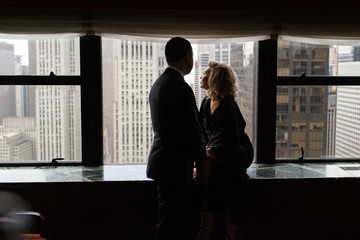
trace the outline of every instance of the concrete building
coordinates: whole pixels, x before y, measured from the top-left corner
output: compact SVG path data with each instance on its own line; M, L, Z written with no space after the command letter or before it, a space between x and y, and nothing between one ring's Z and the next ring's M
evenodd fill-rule
M50 160L54 158L63 158L67 160L81 160L81 138L80 87L76 86L49 86L43 85L36 87L35 94L36 115L37 123L37 159L41 161L44 160ZM54 39L34 40L29 43L29 60L29 71L35 71L35 75L48 75L51 71L56 75L76 75L80 74L79 61L79 42L77 38L70 38L66 39Z
M0 124L2 124L2 119L6 117L11 117L16 116L16 111L15 90L15 86L9 85L0 85L0 100L1 104L0 113ZM0 42L0 75L15 75L15 64L14 45L4 42Z
M336 131L336 113L337 107L336 103L337 99L337 92L336 87L329 87L328 104L328 106L327 129L326 152L326 157L334 157L335 155Z
M113 63L114 73L113 78L114 84L113 127L114 131L113 140L114 145L111 163L122 164L143 164L147 162L147 155L152 143L153 135L148 98L151 87L154 82L165 67L165 63L162 44L144 41L120 40L114 40L114 48Z
M230 65L236 74L239 81L237 84L238 90L238 95L236 99L243 116L246 122L246 127L245 131L248 135L254 146L255 146L256 142L256 98L257 80L256 71L257 67L256 60L256 52L257 54L256 45L254 42L250 42L246 43L231 43L230 60L231 64Z
M336 157L359 157L360 149L360 86L337 86L337 103L336 126L336 138L335 153ZM339 63L339 76L360 76L360 61L355 62L345 62Z
M10 132L0 136L0 162L17 162L27 160L32 160L32 143L24 137L22 133L20 132Z
M277 86L277 107L276 116L277 120L276 153L276 158L298 158L301 154L301 148L304 148L304 157L323 157L326 151L328 90L327 86ZM304 72L307 76L322 75L328 75L329 67L329 47L327 46L308 44L300 44L289 42L279 41L278 62L278 76L299 76Z
M4 118L3 121L2 131L0 131L0 135L13 132L20 132L24 135L22 136L31 143L31 148L32 154L31 158L24 159L20 159L20 161L27 160L36 160L37 155L36 152L37 135L36 120L34 117L12 117L8 118Z

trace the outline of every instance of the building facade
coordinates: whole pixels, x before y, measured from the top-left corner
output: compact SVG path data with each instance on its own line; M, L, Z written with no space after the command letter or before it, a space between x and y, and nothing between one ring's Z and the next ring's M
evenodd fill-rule
M304 151L304 156L313 158L324 157L326 152L327 120L328 86L277 86L277 96L276 125L277 129L276 136L276 158L298 158L301 154L301 147ZM304 73L308 76L322 75L324 76L328 75L329 69L329 47L327 46L279 41L278 50L278 75L283 76L299 76Z
M237 84L238 92L236 99L243 116L246 122L246 126L245 131L248 135L254 147L256 143L256 100L257 96L256 92L257 86L257 79L256 72L257 66L255 57L257 52L256 48L256 44L253 42L248 42L246 43L232 43L230 49L230 65L236 74L239 80Z
M43 85L41 86L36 86L35 93L35 109L37 124L37 159L41 161L46 160L48 161L54 158L63 158L66 160L81 160L81 127L80 86L49 86ZM69 38L67 39L55 39L33 40L29 41L29 60L30 58L29 68L30 74L43 75L48 75L52 72L56 75L80 75L79 48L79 38Z
M25 160L23 159L32 160L32 143L24 137L22 133L20 132L10 132L0 136L0 162L17 162Z
M114 94L113 111L113 149L110 163L123 164L145 164L147 161L148 152L151 146L153 138L153 133L148 98L151 87L154 82L165 67L164 53L162 44L153 42L129 40L114 40L113 71Z
M15 86L9 85L0 85L0 101L2 105L0 109L0 126L2 123L3 118L16 116L16 103L15 98L16 100ZM14 45L0 41L0 75L15 75L15 64Z
M336 138L335 153L336 157L359 157L360 147L360 86L337 86L337 104L336 127ZM360 76L360 64L359 60L354 62L343 62L339 63L339 76Z

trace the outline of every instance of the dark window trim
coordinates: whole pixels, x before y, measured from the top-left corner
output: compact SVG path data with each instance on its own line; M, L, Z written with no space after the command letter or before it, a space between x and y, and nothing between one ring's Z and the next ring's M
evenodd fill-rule
M103 164L103 111L102 68L102 56L101 48L102 50L101 38L100 36L90 35L80 37L80 52L81 76L84 80L84 84L81 85L81 108L82 138L82 163L86 166L97 166Z
M289 86L304 85L315 86L315 85L319 86L324 85L330 86L339 85L337 86L344 85L360 85L360 76L354 76L356 77L348 76L303 76L305 77L299 76L277 76L276 79L276 85Z
M258 67L257 112L257 126L256 163L275 163L276 123L276 85L277 63L277 39L270 39L268 40L259 41L258 63Z
M80 85L84 82L81 76L62 76L64 75L58 76L40 76L26 75L18 76L14 75L14 76L9 75L5 76L6 75L1 75L0 78L0 85Z

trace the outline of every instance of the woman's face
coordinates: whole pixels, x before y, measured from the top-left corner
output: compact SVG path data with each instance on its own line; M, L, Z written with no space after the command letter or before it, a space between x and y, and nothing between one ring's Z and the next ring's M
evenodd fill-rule
M200 78L201 79L200 86L202 88L206 90L210 89L209 88L208 81L210 72L210 68L208 66L204 73Z

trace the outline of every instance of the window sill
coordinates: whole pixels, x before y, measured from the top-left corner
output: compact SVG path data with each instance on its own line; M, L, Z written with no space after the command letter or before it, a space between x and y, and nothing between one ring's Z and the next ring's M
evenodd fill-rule
M35 185L68 184L83 184L106 183L129 182L145 182L152 181L146 175L146 165L105 165L96 167L76 166L48 166L4 167L0 167L0 186L4 187L7 185ZM360 163L356 162L345 162L347 163L338 162L328 163L289 163L261 164L253 163L248 170L249 180L304 180L339 179L356 179L360 180Z
M329 179L352 178L360 178L360 162L305 162L301 163L295 162L292 163L288 162L286 163L264 164L252 164L248 170L248 174L251 179Z
M79 166L24 166L0 167L0 186L12 186L16 185L19 186L48 185L65 185L70 184L75 185L79 184L82 185L86 184L103 183L145 181L149 181L145 174L146 165L104 165L95 167Z

